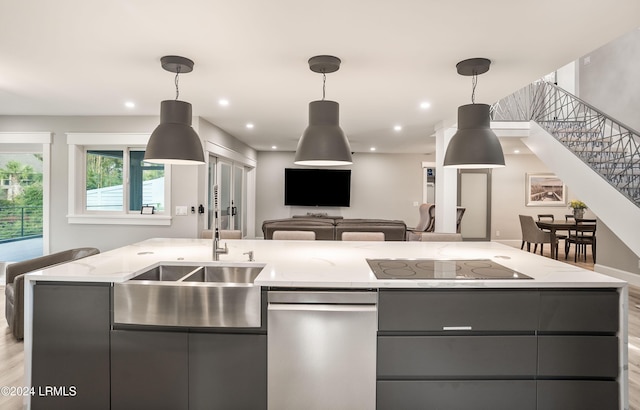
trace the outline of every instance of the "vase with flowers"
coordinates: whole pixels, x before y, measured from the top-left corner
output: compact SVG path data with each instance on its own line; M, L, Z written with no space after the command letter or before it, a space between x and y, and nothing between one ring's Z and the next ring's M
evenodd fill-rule
M587 208L586 204L584 202L577 200L571 200L568 206L573 209L573 214L575 219L580 219L584 217L584 212Z

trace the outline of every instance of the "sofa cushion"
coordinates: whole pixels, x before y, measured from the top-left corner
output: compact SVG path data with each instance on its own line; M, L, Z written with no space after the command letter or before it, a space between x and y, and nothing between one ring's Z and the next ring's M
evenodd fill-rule
M7 284L5 288L5 295L6 301L10 302L12 305L15 299L15 290L13 284Z

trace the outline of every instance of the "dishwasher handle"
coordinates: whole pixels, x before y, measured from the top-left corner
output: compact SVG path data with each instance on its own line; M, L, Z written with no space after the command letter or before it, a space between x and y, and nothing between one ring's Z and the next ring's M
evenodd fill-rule
M268 303L273 304L281 303L288 304L351 304L358 305L377 304L378 295L376 291L268 291Z
M268 311L273 312L281 311L294 312L376 312L376 306L371 304L367 305L347 305L343 304L339 305L335 304L268 304Z

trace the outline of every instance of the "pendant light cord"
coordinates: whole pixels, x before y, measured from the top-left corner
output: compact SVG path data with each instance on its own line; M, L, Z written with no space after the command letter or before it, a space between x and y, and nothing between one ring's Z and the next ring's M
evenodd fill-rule
M477 73L474 72L472 78L472 93L471 98L472 104L475 104L475 92L477 84Z
M325 100L326 84L326 75L324 71L322 72L323 78L322 94L322 98L323 102Z
M175 100L178 100L179 96L179 82L180 66L178 66L177 69L175 79L174 81L176 89L176 96Z

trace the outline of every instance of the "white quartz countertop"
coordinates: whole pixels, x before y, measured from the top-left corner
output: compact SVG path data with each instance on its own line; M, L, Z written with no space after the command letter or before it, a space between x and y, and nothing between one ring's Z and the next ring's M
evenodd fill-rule
M27 280L98 282L123 282L150 268L160 264L213 265L237 264L265 266L254 283L262 286L283 287L360 288L471 288L598 287L624 287L626 282L545 257L493 242L367 242L311 241L235 240L222 240L229 247L229 253L221 255L218 262L212 260L212 240L202 239L167 238L154 238L72 262L27 274ZM377 280L365 259L382 259L386 258L444 259L488 259L533 278L533 280L455 280L451 279L405 280ZM254 251L255 262L248 262L247 251Z

